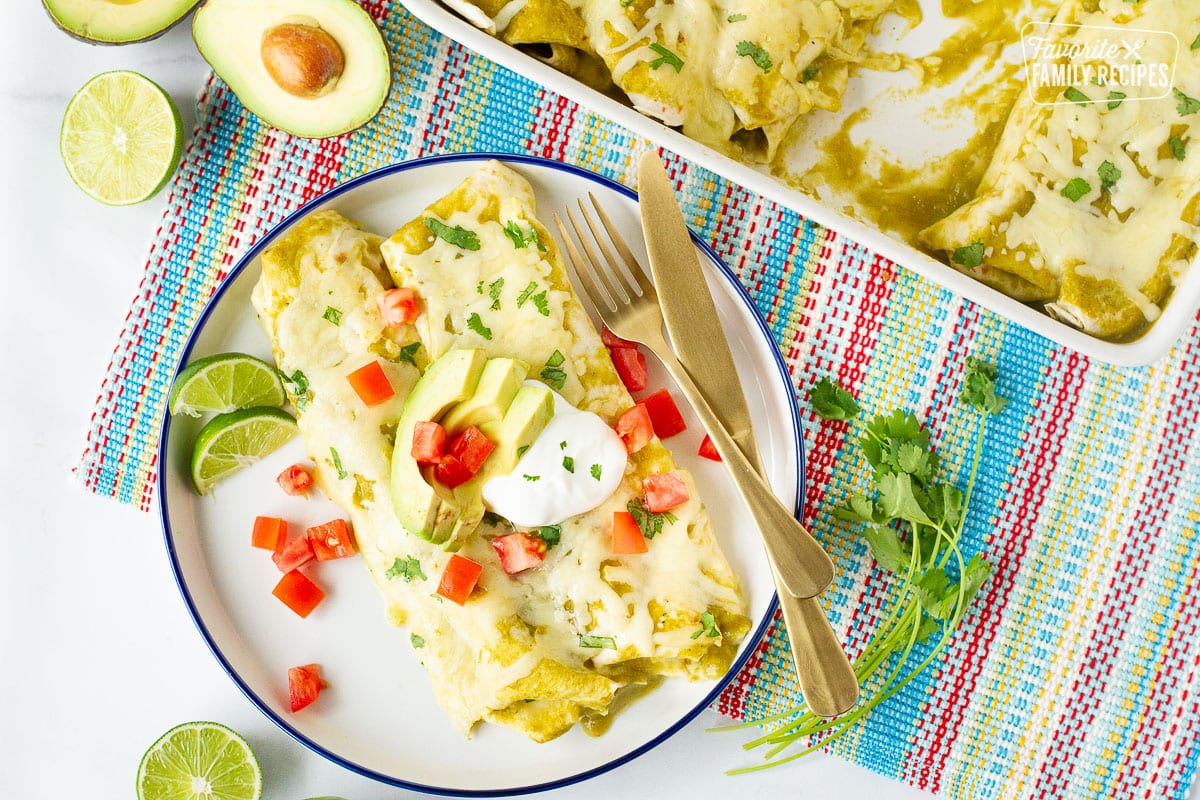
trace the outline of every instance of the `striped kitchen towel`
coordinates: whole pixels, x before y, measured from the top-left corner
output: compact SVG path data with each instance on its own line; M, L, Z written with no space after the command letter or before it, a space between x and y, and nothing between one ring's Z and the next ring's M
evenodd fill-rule
M836 583L824 597L832 622L852 653L859 652L888 609L890 585L850 526L835 519L830 510L870 484L856 441L868 415L901 407L913 409L928 423L947 469L964 481L973 419L955 400L965 360L971 354L997 363L1008 406L987 428L983 460L963 539L964 551L982 554L996 567L957 635L923 674L828 747L833 753L890 776L953 798L1183 798L1195 771L1200 723L1200 585L1200 334L1194 325L1168 357L1148 368L1122 369L1087 360L973 305L842 237L696 166L664 153L690 222L739 276L768 322L801 394L821 376L833 376L857 395L865 413L852 423L823 423L804 408L808 468L804 516L839 565ZM167 390L190 330L209 297L249 246L301 205L348 178L387 164L435 153L478 151L526 153L562 160L629 184L647 142L437 35L394 2L363 3L380 22L393 55L394 83L387 107L368 127L335 139L313 142L279 133L247 113L224 85L212 78L198 97L196 131L167 195L164 215L99 396L77 475L90 490L148 510L154 501L157 441ZM785 711L798 701L785 638L773 628L717 706L736 719L757 719ZM735 733L727 768L754 764L758 752L741 753Z

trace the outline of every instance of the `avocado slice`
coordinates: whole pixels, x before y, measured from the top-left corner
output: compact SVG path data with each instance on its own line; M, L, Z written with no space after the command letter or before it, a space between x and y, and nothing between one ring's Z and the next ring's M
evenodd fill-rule
M450 531L457 517L453 505L447 505L435 489L426 480L411 453L413 431L417 422L439 419L450 407L472 396L488 357L484 350L451 349L430 365L406 398L398 423L390 471L390 485L394 511L400 522L408 532L426 539L433 539L438 530Z
M193 16L193 37L202 56L251 112L275 127L298 136L324 139L354 130L375 117L387 98L392 80L388 54L382 35L370 15L355 0L205 0Z
M499 357L490 359L484 368L474 393L466 400L449 410L441 420L442 425L450 435L472 425L479 426L503 417L528 374L529 365L517 359Z
M480 428L496 445L476 476L453 490L454 503L457 507L457 519L443 544L449 549L455 549L479 525L485 510L482 494L484 484L495 477L512 472L524 451L540 434L554 415L554 400L550 389L540 385L521 385L502 418L483 423Z
M42 0L43 7L58 27L75 38L98 44L124 44L149 40L161 35L187 15L199 0L114 0Z

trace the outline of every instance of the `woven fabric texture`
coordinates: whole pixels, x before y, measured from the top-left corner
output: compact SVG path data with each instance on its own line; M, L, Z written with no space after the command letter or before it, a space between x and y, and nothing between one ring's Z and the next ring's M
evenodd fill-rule
M996 568L950 647L919 677L830 747L835 754L928 790L956 798L1184 798L1195 769L1200 718L1200 441L1200 334L1194 325L1170 355L1152 367L1126 370L1087 360L969 303L846 239L668 153L663 154L690 223L739 276L768 322L801 395L821 376L832 376L858 395L865 417L899 407L914 409L931 428L948 471L963 480L975 418L955 400L965 360L971 354L997 363L1009 405L986 429L985 453L964 537L964 551L983 553ZM153 505L157 441L167 390L189 332L210 295L250 245L300 205L345 180L379 166L430 154L475 151L527 153L570 162L631 185L638 157L651 144L437 35L394 2L363 3L380 22L393 54L394 84L386 109L366 128L333 140L309 141L282 134L247 113L220 80L210 79L197 100L197 128L169 190L164 215L99 396L77 475L89 490L148 510ZM830 511L871 482L856 444L863 422L823 423L801 402L808 464L804 517L838 564L838 580L823 600L851 655L860 651L887 608L889 585L852 529ZM792 706L798 698L785 637L774 627L717 705L734 719L756 719ZM757 752L739 755L737 735L729 735L731 767L755 763Z

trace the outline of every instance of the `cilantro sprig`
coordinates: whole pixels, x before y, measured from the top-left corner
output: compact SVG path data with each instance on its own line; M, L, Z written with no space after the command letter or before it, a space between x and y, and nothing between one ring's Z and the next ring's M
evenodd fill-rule
M398 557L394 559L392 566L385 571L385 577L389 579L402 578L406 583L416 579L424 581L428 579L421 566L419 559L413 556L402 558Z
M961 548L961 538L980 463L988 418L1002 411L1007 401L996 393L997 367L976 358L967 358L959 401L979 413L965 491L942 477L929 432L911 412L899 410L872 418L858 441L861 451L873 472L874 491L851 495L846 505L834 511L836 517L857 524L878 567L891 574L894 585L891 606L853 666L860 685L871 691L854 709L830 721L816 716L802 703L767 719L757 719L731 728L778 725L744 747L769 746L767 763L730 772L750 772L798 759L847 734L863 718L902 689L934 661L945 648L993 568L979 553L968 557ZM804 741L802 750L776 758L784 748ZM917 646L930 642L923 652Z
M829 420L849 420L858 415L860 409L852 394L826 375L820 379L808 392L808 398L814 411L819 417Z
M423 220L427 228L439 238L462 249L470 251L477 251L481 249L481 244L477 233L458 225L450 226L432 217L428 217Z

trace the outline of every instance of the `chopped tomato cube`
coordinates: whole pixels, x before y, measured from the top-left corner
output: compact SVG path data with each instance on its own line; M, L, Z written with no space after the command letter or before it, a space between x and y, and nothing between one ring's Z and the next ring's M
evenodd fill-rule
M439 423L430 421L418 421L414 427L411 454L418 464L436 464L440 462L444 453L447 435L445 430Z
M720 454L712 441L710 436L706 434L699 447L698 455L707 459L715 461L722 461Z
M287 522L280 518L256 516L253 526L251 544L255 547L275 551L287 539Z
M284 492L291 496L306 496L313 486L313 477L309 468L302 464L297 463L288 467L276 477L277 482Z
M471 425L458 434L450 445L449 453L461 461L464 467L473 475L478 472L487 458L495 448L495 444L478 427Z
M610 349L622 349L637 348L637 343L632 341L623 339L615 334L606 326L602 325L601 330L601 339L605 346Z
M394 396L395 392L380 363L377 359L348 374L347 378L356 393L366 406L371 407L381 404Z
M617 373L625 387L631 392L637 392L646 388L648 381L648 374L645 355L635 348L622 348L610 349L610 355Z
M464 605L469 596L474 589L482 572L483 567L479 563L454 553L450 558L445 569L442 574L437 591L439 595L460 605Z
M618 419L615 425L615 430L624 443L628 453L635 453L647 445L654 436L654 430L650 415L644 404L638 403L623 413Z
M684 480L676 473L660 473L649 476L643 480L643 486L647 510L653 513L665 512L675 508L687 502L690 498L687 486Z
M387 290L377 295L376 298L383 323L388 327L396 327L413 323L421 314L420 299L414 288L401 287Z
M287 573L296 569L300 566L315 558L315 554L307 536L298 535L286 539L279 544L272 557L274 562L281 572Z
M306 537L318 561L323 561L347 557L357 553L354 541L346 520L339 518L322 524L311 527L306 530Z
M293 570L284 574L271 593L302 618L306 618L312 611L325 597L324 591L306 576L298 570Z
M288 668L288 680L290 704L292 712L296 712L306 707L316 700L325 684L320 675L320 667L316 663L303 666Z
M686 430L686 424L674 400L667 389L663 389L648 396L641 401L649 413L653 426L654 433L661 439L666 439Z
M613 518L611 553L618 555L627 555L642 554L648 552L648 546L645 538L633 515L626 511L614 511Z
M537 566L544 560L547 549L545 540L523 532L516 532L491 539L491 545L497 553L502 567L506 573L512 575Z
M457 456L447 453L434 468L434 477L447 488L453 489L465 483L473 478L475 473L469 470Z

